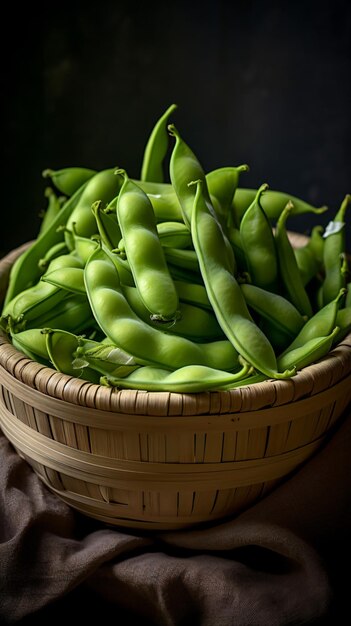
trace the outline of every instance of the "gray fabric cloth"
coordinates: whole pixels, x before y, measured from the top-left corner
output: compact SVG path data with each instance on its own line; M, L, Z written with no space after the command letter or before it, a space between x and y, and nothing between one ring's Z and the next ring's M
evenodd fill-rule
M279 626L299 624L337 624L333 617L339 606L346 608L350 578L348 565L351 554L351 476L350 465L351 443L351 415L347 414L322 449L297 472L262 500L232 520L195 530L154 533L106 527L73 511L45 487L25 461L20 458L4 436L0 434L0 618L2 624L18 623L39 625L54 617L62 617L75 607L83 618L106 615L112 610L115 624L137 623L147 626Z

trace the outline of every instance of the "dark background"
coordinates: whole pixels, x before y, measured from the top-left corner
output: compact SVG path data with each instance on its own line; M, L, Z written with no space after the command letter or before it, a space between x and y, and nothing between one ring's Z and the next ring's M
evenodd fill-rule
M151 1L133 4L107 1L98 3L68 2L63 1L36 7L30 2L20 8L14 3L8 10L8 19L3 21L2 58L4 163L2 173L0 253L4 253L35 236L40 224L38 213L45 207L43 169L79 165L99 169L116 166L124 167L132 177L139 177L144 146L155 121L172 102L178 103L178 109L173 119L184 138L197 155L206 171L226 165L250 164L250 172L241 178L242 185L256 187L267 181L272 189L281 189L317 205L327 204L331 211L322 217L307 216L295 226L304 233L317 220L325 225L351 188L350 146L351 142L351 3L342 1L269 2L253 0L162 3Z

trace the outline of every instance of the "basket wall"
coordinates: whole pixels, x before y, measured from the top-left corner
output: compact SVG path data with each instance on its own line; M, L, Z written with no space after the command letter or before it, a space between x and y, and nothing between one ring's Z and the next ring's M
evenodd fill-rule
M91 517L113 525L154 529L177 529L225 518L236 514L261 498L315 453L351 401L351 335L347 336L327 357L286 381L269 381L229 391L188 394L124 390L118 391L64 375L30 360L12 346L5 334L0 333L0 426L7 438L51 490L71 506ZM0 262L0 296L6 289L9 270L21 247Z

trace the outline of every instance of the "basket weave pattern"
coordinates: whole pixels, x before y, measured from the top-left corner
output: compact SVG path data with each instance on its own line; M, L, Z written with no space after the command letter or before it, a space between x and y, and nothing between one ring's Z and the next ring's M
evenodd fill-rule
M228 391L189 394L111 389L68 376L32 361L14 348L5 334L0 332L0 427L21 456L25 458L48 487L71 506L87 515L112 525L165 529L175 529L226 518L237 513L262 497L310 457L320 446L351 400L351 334L346 337L323 361L306 368L291 379L267 381ZM20 247L0 262L0 298L4 294L11 265L20 252Z

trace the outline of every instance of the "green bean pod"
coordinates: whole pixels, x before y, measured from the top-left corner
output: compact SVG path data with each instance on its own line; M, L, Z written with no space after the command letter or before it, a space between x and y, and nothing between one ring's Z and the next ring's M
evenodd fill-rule
M95 321L88 301L85 296L74 294L68 294L56 306L45 312L45 314L28 321L25 328L52 328L64 330L77 334L84 331L92 326Z
M180 318L174 323L164 324L162 327L165 332L182 336L198 342L213 341L224 338L223 332L218 323L216 318L213 313L206 309L190 304L180 302ZM131 307L137 315L141 319L145 322L157 327L159 323L151 321L148 309L145 307L137 289L134 287L123 287L123 292Z
M70 167L66 168L63 168L59 170L45 169L42 174L44 178L50 178L55 187L62 193L67 196L72 196L78 189L92 178L97 172L91 169L78 167Z
M170 221L176 221L183 222L183 216L180 204L177 195L172 185L168 183L157 183L146 181L141 181L137 179L132 179L132 181L140 187L147 195L152 205L157 222Z
M306 320L291 302L279 294L273 293L256 286L256 285L242 283L240 287L248 307L272 324L276 328L282 332L293 338L297 335L304 325Z
M39 260L38 264L41 271L46 271L49 265L53 259L57 258L69 253L69 251L64 240L54 245L48 250L43 258Z
M47 187L44 192L44 194L48 201L48 205L43 213L42 221L39 229L38 236L44 233L48 228L52 222L57 216L63 205L66 200L65 196L58 197L54 191L51 187Z
M183 139L174 125L170 123L168 130L171 136L175 138L175 143L171 154L170 165L170 174L171 182L178 198L182 211L184 222L190 230L191 222L191 217L195 194L195 189L188 184L195 180L201 179L203 181L204 195L208 203L211 204L205 173L197 157L188 145Z
M95 319L104 333L115 345L134 357L138 364L155 365L173 370L186 365L199 364L230 371L238 367L238 354L228 340L205 343L195 343L183 337L166 333L143 322L134 312L123 294L117 270L103 248L95 251L89 260L85 268L85 283L88 296Z
M186 303L192 304L199 307L212 310L212 306L208 298L206 288L202 285L179 280L174 281L180 301Z
M346 210L351 202L351 194L347 194L342 203L333 220L328 225L323 235L325 239L323 253L323 263L325 275L322 285L322 303L326 304L335 298L341 288L346 286L345 278L341 270L342 265L339 258L346 252L345 216Z
M246 261L247 268L253 284L264 289L271 291L277 291L278 283L278 263L273 231L270 223L261 205L261 199L268 188L268 184L262 184L259 189L252 203L246 211L240 223L240 238Z
M172 104L163 114L157 122L154 127L147 142L144 152L140 177L142 181L150 181L162 183L164 178L163 166L165 158L167 154L169 138L167 132L167 126L170 116L177 108L177 104Z
M294 210L294 215L300 215L308 213L322 214L327 210L327 206L315 207L301 199L295 196L286 193L282 191L269 189L261 199L263 209L268 218L274 220L278 219L281 213L289 201L293 202ZM254 189L238 187L235 193L233 204L233 208L235 219L235 223L239 225L244 214L255 198L257 191Z
M335 339L334 343L338 343L347 335L351 332L351 308L348 306L341 308L337 313L336 320L336 324L340 329L338 334Z
M155 217L151 204L146 194L124 173L124 181L117 203L117 216L123 237L128 260L136 286L145 305L150 312L152 319L159 322L174 320L179 316L179 299L166 262L164 251L160 242L157 231Z
M233 213L231 209L235 193L238 187L240 176L243 172L249 172L249 167L247 164L243 164L236 167L225 167L214 170L206 174L206 178L208 190L213 204L213 198L216 198L217 202L217 208L216 210L217 216L221 224L226 228L232 225L232 221Z
M76 229L76 233L84 237L90 237L97 233L97 227L95 217L91 209L94 202L100 200L105 205L109 203L119 192L122 184L122 178L115 174L115 168L100 171L89 179L82 195L67 221L66 228L69 230ZM68 237L66 237L67 244L69 245Z
M84 268L69 267L67 268L61 268L47 272L41 277L41 281L45 282L64 290L82 295L86 294L84 279Z
M103 376L100 384L127 389L139 389L149 391L163 391L189 393L193 393L226 388L247 378L250 372L250 366L247 364L243 364L240 370L234 374L199 365L191 365L182 367L171 373L165 369L152 366L147 366L141 367L130 374L126 377L122 378L111 376Z
M342 288L334 300L325 305L310 318L306 322L299 331L294 339L281 356L283 356L286 352L297 349L306 345L309 341L318 337L329 335L335 327L337 323L337 315L340 308L343 298L346 293L346 289Z
M323 226L317 225L312 230L310 237L305 245L298 247L294 247L294 252L296 260L301 276L304 287L322 270L323 262L322 263L324 240L322 235L323 233Z
M277 222L275 233L275 239L280 273L284 288L293 305L299 310L301 314L311 318L313 314L312 306L307 292L304 285L297 263L293 247L289 239L286 227L286 220L293 210L293 204L289 201L283 210Z
M63 206L55 219L44 233L37 238L16 260L12 266L9 279L9 284L6 293L4 303L5 306L14 296L39 280L40 277L43 272L39 265L40 260L43 258L50 248L64 239L64 233L58 227L66 224L66 222L78 203L86 187L82 186Z
M299 370L319 361L323 357L328 354L339 332L339 327L335 327L331 333L326 336L316 337L307 341L305 345L287 351L277 359L279 369L282 370L293 367Z
M198 256L201 271L210 301L219 323L223 331L240 355L261 373L273 378L284 378L289 377L295 372L289 371L279 374L274 350L268 340L252 319L239 284L230 269L226 255L223 239L223 232L217 219L209 209L202 193L202 184L200 179L197 183L197 188L192 215L192 222L191 229L194 246Z
M46 346L46 340L42 329L35 328L18 332L14 332L13 328L10 328L10 334L12 343L14 347L25 354L29 358L42 364L49 365L49 357Z
M100 374L90 367L74 367L74 354L78 347L79 343L79 338L73 333L59 329L43 329L46 345L46 349L51 362L55 369L61 373L83 379L98 384L100 380Z
M187 250L175 248L167 247L164 250L164 255L167 262L178 267L190 270L195 273L197 273L200 271L197 256L195 250Z
M73 230L74 252L81 262L84 267L89 257L96 248L99 247L99 242L97 239L80 236L75 232L75 228Z
M168 247L172 248L183 249L190 248L192 245L191 235L189 230L185 224L180 222L170 221L162 222L157 224L157 230L161 243L163 247Z
M109 214L103 210L103 204L100 199L92 204L91 209L95 218L97 227L101 240L105 245L105 246L111 250L115 249L118 245L121 238L121 231L116 217L116 213Z

